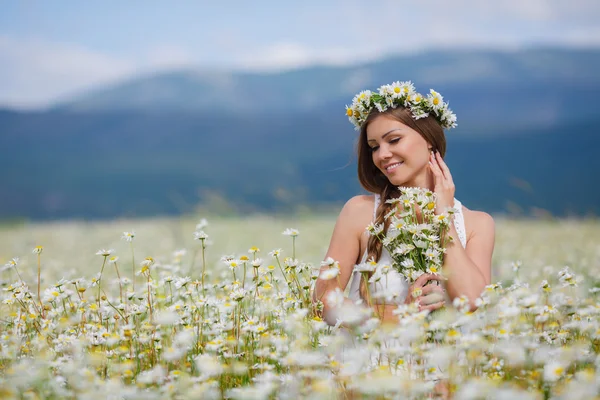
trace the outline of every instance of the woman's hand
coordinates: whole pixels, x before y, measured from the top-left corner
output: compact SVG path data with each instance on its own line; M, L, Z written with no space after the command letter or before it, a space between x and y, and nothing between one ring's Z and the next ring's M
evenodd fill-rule
M430 155L430 160L429 164L434 180L434 192L437 198L435 212L438 215L447 211L447 209L453 207L454 205L455 186L449 169L438 152L432 153Z
M419 311L426 310L433 311L445 306L445 290L441 285L435 284L428 284L429 281L436 281L441 282L445 280L442 276L435 274L428 274L426 273L417 278L413 284L409 287L408 294L405 300L405 304L415 303L419 303Z

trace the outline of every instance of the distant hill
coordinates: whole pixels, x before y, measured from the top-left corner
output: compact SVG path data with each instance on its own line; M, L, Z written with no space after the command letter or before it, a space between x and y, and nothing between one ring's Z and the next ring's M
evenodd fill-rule
M423 92L430 86L443 93L459 116L459 128L448 133L449 148L447 160L457 183L457 195L468 207L492 212L533 213L547 212L557 215L600 214L600 188L594 184L600 163L595 154L600 145L596 100L600 87L600 51L582 50L539 49L514 53L474 52L427 53L410 57L396 57L364 65L341 68L311 68L270 75L230 73L228 82L216 76L189 72L176 72L138 79L83 95L46 111L30 112L0 111L0 194L0 219L19 217L42 219L67 218L111 218L117 216L142 216L188 212L202 202L216 212L279 211L337 205L361 191L356 178L354 147L356 134L344 115L344 108L356 90L410 77Z
M267 115L284 112L313 112L320 109L335 112L343 108L357 91L398 80L412 80L421 92L427 93L430 87L440 91L450 102L451 107L459 114L466 127L481 125L489 126L510 119L512 125L531 126L552 124L573 119L573 111L577 111L577 119L595 116L595 96L600 89L600 50L534 48L514 51L440 51L392 57L380 61L345 67L313 67L271 74L221 71L182 70L141 77L125 82L85 93L55 106L53 110L73 112L119 111L170 112L184 111L206 113L225 111L236 114L256 114Z

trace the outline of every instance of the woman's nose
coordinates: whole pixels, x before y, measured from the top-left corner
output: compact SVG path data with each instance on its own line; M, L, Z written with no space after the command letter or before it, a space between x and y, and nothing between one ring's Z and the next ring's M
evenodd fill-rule
M387 159L391 157L391 153L388 147L386 146L380 146L379 156L383 159Z

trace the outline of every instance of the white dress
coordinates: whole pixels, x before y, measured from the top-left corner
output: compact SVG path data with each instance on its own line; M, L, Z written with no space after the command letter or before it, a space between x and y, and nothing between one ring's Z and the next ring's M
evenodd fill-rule
M374 299L373 303L381 303L385 300L382 298L378 299L377 293L382 291L387 294L394 293L393 300L384 301L388 304L399 304L403 302L408 292L409 285L406 279L402 275L392 268L387 274L385 279L369 284L369 292ZM462 204L455 198L454 208L458 210L454 216L454 223L461 245L466 248L466 232L462 208ZM359 272L353 271L352 279L348 297L355 301L361 298L359 289L360 285L361 276ZM391 254L384 247L379 263L392 264ZM375 219L377 210L380 200L380 195L375 195L373 219ZM364 263L367 259L367 252L366 249L360 263Z

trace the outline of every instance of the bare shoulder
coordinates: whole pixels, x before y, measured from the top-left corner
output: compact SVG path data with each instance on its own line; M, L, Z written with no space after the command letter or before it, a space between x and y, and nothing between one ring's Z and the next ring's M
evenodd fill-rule
M465 221L465 225L467 229L469 238L475 235L489 235L494 236L495 228L495 223L493 217L489 214L485 212L481 211L471 210L463 205L463 213Z
M374 205L374 196L370 195L358 195L349 199L344 205L344 209L348 209L352 211L364 211L370 208L371 212Z
M335 225L327 255L340 262L343 274L342 273L343 288L345 286L352 270L351 266L356 263L362 253L361 239L367 225L371 222L374 204L374 196L356 196L348 200L342 209L339 215Z
M359 195L353 197L347 201L340 213L339 219L362 230L371 222L373 213L374 203L374 197L371 195Z

